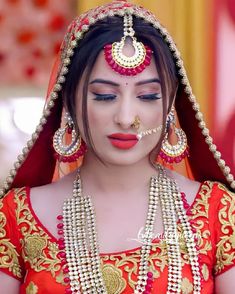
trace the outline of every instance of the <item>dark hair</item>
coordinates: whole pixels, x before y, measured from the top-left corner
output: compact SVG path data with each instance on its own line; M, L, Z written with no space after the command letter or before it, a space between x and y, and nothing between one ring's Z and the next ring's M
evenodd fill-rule
M105 45L116 41L120 41L123 34L123 18L114 16L105 18L104 20L98 21L92 26L79 43L73 55L69 71L67 75L65 84L62 91L63 101L64 105L69 112L75 124L75 128L78 130L76 115L76 96L77 88L83 75L84 81L82 105L82 116L85 139L88 145L95 153L99 157L93 144L88 122L87 105L87 98L88 86L90 74L95 63L98 55ZM133 25L137 39L147 45L152 49L161 83L163 110L163 122L164 126L160 140L158 145L155 149L155 154L159 151L164 134L165 124L167 113L170 111L167 108L167 99L163 99L169 96L169 109L173 102L178 82L176 68L173 57L167 45L158 31L150 24L139 18L133 17Z

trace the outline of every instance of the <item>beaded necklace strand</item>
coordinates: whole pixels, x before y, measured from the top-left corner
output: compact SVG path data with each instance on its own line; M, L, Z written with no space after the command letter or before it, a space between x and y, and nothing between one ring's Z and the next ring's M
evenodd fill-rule
M179 242L177 235L177 218L183 229L190 263L193 276L193 294L200 294L201 290L201 276L197 250L193 232L185 210L188 206L185 196L179 192L176 182L167 176L164 169L158 165L159 176L152 176L150 181L148 209L141 248L140 259L137 282L133 294L150 294L153 286L153 273L150 271L148 262L151 250L156 215L159 199L161 205L164 228L164 232L167 232L166 241L168 260L168 279L167 294L181 293L182 269L181 256ZM58 239L58 244L60 252L59 255L65 276L64 281L68 286L65 291L66 294L98 294L96 293L108 294L102 274L98 240L97 236L95 212L90 196L84 196L82 193L82 186L79 173L74 182L73 197L64 201L63 210L63 215L59 215L57 218L60 222L57 226L59 234L64 236Z

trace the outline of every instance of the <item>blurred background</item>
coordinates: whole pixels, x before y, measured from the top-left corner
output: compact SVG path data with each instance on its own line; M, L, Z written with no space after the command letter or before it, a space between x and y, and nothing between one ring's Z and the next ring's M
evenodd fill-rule
M38 123L42 110L51 68L67 26L73 17L97 5L106 3L109 1L96 0L0 0L0 35L1 39L0 46L0 185L7 175L16 158ZM181 52L193 90L200 104L207 123L224 158L235 175L235 0L150 0L136 1L132 2L142 5L154 12L173 36Z

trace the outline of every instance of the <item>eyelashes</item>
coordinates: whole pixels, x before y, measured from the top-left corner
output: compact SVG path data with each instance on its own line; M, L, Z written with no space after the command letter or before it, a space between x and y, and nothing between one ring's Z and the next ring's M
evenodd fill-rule
M103 94L93 93L95 97L94 100L99 101L111 101L115 99L116 97L116 95L108 94Z
M162 99L160 98L162 97L160 93L154 93L152 94L140 95L136 97L142 100L147 100L145 101L151 100L149 101L154 100Z
M113 94L102 94L94 93L95 92L91 93L96 97L92 98L97 101L111 101L115 100L117 96ZM160 93L155 93L151 94L141 95L137 96L138 99L145 101L152 101L157 100L162 98L162 97Z

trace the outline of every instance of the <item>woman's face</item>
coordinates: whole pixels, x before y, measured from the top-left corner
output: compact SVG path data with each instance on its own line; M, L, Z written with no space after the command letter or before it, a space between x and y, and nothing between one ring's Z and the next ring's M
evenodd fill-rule
M91 135L96 151L103 162L111 164L122 165L133 164L145 158L147 159L149 154L157 144L159 140L161 131L144 137L139 141L134 142L125 135L132 135L145 130L155 128L162 124L163 111L161 87L154 59L152 56L151 64L143 71L135 76L123 76L113 71L106 61L102 50L98 57L91 73L89 81L87 102L88 108L88 118ZM82 92L83 84L82 81L78 89L77 100L77 111L78 125L84 139L84 134L82 120ZM140 120L140 126L138 130L133 127L133 123L137 115ZM130 49L128 44L125 49L128 53Z

